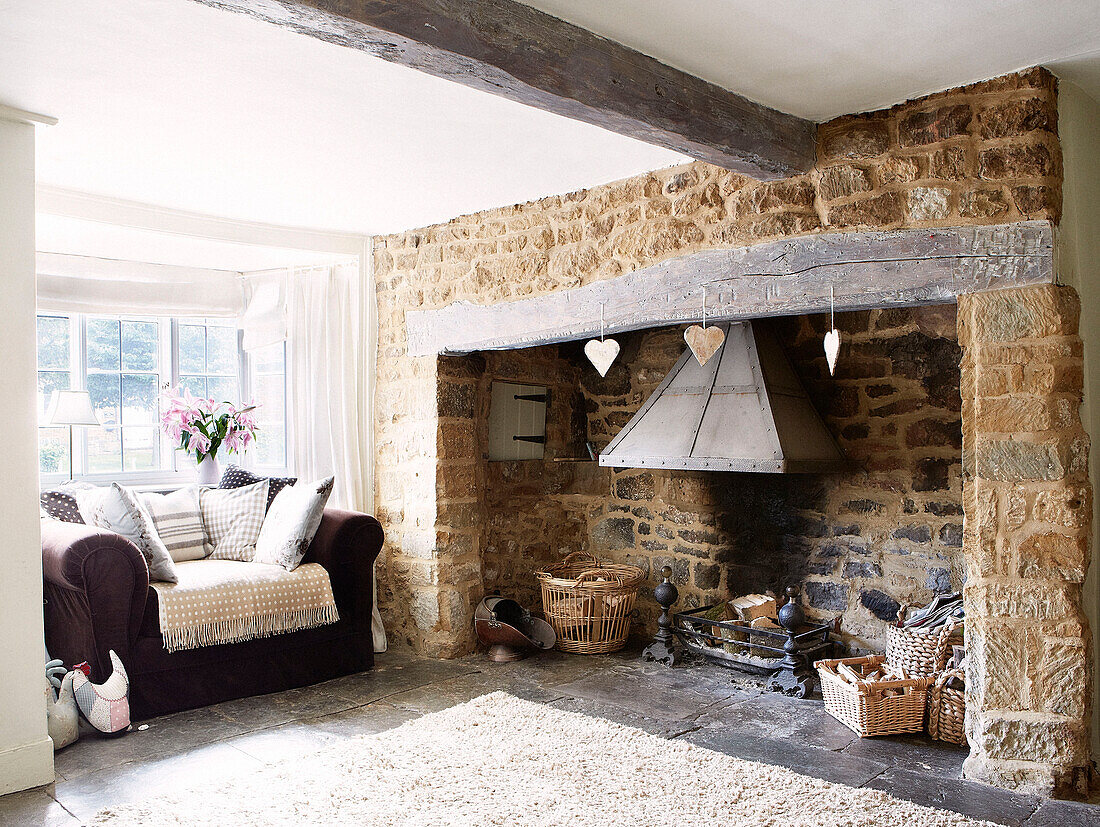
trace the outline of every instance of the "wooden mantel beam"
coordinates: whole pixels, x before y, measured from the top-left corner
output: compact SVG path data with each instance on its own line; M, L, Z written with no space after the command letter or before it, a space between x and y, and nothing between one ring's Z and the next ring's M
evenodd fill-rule
M686 154L695 158L766 181L809 171L815 156L815 125L809 121L773 110L600 36L512 0L196 0L208 6L238 11L336 44L359 49L386 60Z
M832 289L837 311L897 306L953 303L960 294L1053 281L1052 228L1045 220L991 226L816 234L745 247L695 252L614 278L537 297L485 306L459 302L437 310L409 311L406 315L409 356L527 347L592 337L600 334L601 305L607 334L695 321L700 319L702 288L707 287L708 320L715 322L828 311Z

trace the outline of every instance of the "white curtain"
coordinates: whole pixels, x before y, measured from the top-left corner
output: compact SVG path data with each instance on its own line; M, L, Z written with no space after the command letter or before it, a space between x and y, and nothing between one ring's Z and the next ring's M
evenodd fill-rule
M368 248L359 262L291 269L287 285L287 327L290 374L290 449L295 473L302 479L319 479L333 474L335 481L331 502L334 506L371 513L373 504L373 435L371 407L373 395L373 280L370 270L371 255ZM386 651L386 637L375 601L372 623L375 652Z

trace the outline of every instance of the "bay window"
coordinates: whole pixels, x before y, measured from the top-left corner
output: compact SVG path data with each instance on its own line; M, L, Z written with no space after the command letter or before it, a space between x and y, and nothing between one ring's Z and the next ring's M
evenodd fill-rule
M233 461L256 468L284 470L287 463L285 346L281 342L246 355L233 319L179 318L42 313L38 318L38 392L40 421L55 389L87 388L102 427L81 427L74 429L73 475L152 482L173 480L177 474L190 472L191 462L159 431L160 396L169 386L189 390L193 395L237 404L252 399L261 405L257 412L261 429L256 446L243 457L234 455ZM68 430L44 425L40 429L40 471L46 480L68 476Z

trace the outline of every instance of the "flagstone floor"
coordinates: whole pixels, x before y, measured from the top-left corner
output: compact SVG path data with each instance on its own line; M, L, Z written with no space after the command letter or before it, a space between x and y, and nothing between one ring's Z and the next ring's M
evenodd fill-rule
M230 702L146 721L148 728L115 738L87 737L57 754L55 784L0 798L0 825L78 825L102 807L183 785L207 784L356 735L377 732L495 690L630 725L667 738L681 738L737 757L789 767L799 772L856 787L877 788L906 799L1006 825L1077 827L1100 825L1100 805L1038 800L959 779L966 750L920 737L860 739L828 715L819 699L799 701L762 690L759 680L709 663L673 668L640 662L634 649L607 656L574 656L556 652L510 664L491 664L480 655L452 661L426 660L401 650L379 655L376 669L306 688Z

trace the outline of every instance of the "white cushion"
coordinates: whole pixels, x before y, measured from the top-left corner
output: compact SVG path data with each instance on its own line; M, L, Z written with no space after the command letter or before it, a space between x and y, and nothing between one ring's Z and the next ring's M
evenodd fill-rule
M139 500L135 493L115 483L94 492L87 492L83 498L78 498L81 513L87 523L119 534L131 541L140 550L148 565L150 580L177 583L177 577L171 556L157 534L152 517Z
M256 546L253 562L280 566L292 572L301 562L319 527L325 505L331 493L334 481L333 476L320 481L311 483L300 482L284 488L276 495L264 520Z
M253 559L264 518L267 502L268 480L234 489L201 488L199 496L200 509L206 541L210 549L209 557L213 559L232 560L247 562Z
M189 486L167 494L153 493L141 493L141 500L151 515L158 535L166 547L173 561L180 562L200 559L206 556L203 526L199 508L199 489L195 486Z

